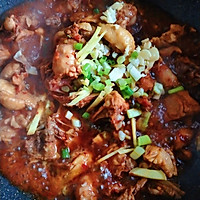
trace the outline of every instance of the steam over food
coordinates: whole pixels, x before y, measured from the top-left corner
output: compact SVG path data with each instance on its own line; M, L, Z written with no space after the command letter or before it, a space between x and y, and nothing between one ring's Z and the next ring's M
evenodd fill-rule
M154 199L156 195L160 195L177 199L181 199L185 193L173 178L178 176L180 166L192 157L189 145L199 130L200 125L199 84L199 62L197 58L200 51L200 42L198 33L192 28L175 24L169 19L162 20L163 14L160 10L160 18L155 15L152 7L142 7L143 3L134 2L116 1L45 0L25 3L23 11L20 6L8 12L2 26L0 36L0 170L12 183L25 191L30 192L40 199L60 199L67 198L81 200L114 199L119 200ZM194 52L193 43L194 38L197 45ZM191 51L185 50L186 45Z

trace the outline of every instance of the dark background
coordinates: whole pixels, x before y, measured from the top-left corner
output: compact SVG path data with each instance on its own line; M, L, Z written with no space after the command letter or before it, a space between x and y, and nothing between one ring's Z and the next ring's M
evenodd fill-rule
M177 19L194 27L200 31L200 0L147 0L148 2L153 3L165 10ZM179 178L181 185L182 189L186 192L186 197L185 195L184 200L200 200L200 152L194 152L194 156L192 160L187 164L184 170ZM22 200L35 199L30 195L22 192L16 188L11 185L4 177L0 176L0 200ZM14 6L19 4L25 0L0 0L0 15L3 16L2 14L7 10L8 10Z

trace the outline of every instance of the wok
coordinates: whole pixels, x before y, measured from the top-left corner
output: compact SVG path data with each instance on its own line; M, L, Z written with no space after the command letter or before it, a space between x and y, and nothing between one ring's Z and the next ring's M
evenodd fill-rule
M149 2L154 4L162 9L166 11L179 21L190 25L194 27L200 32L200 0L175 0L177 1L169 0L162 1L160 0L146 0ZM187 193L183 198L183 200L200 200L200 152L195 151L195 146L196 145L192 144L193 148L193 157L185 166L184 170L182 170L178 179L182 189ZM0 200L12 200L10 199L18 200L22 200L35 199L32 195L25 193L21 191L15 187L11 185L7 179L1 176L0 177ZM3 19L3 13L8 10L17 5L24 2L26 0L0 0L0 15Z

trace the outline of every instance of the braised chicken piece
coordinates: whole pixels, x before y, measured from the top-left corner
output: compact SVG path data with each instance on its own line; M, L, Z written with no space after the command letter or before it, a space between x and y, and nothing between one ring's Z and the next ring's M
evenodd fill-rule
M102 28L101 30L102 32L106 31L104 37L117 52L120 52L125 53L126 47L128 51L127 53L132 52L135 48L135 42L133 37L130 33L130 32L120 26L116 25L108 24L100 24L101 28ZM121 41L122 42L117 42L117 41Z
M166 113L164 114L164 118L166 122L168 122L172 120L174 120L190 115L194 114L200 111L200 107L198 103L193 99L190 96L188 92L189 91L180 91L180 92L167 96L163 101L164 105L166 109Z
M126 28L127 26L131 26L131 25L135 24L137 17L137 9L134 5L126 3L125 2L123 6L117 13L117 19L116 23L120 25L121 27Z
M108 166L108 168L113 175L118 177L122 177L122 173L125 172L129 172L132 168L136 167L137 163L125 154L119 155L121 154L113 156L110 160L109 160L107 164Z
M176 199L181 199L184 194L184 192L178 187L179 186L169 181L150 181L148 185L148 189L151 194L158 195L163 195L169 197L174 197Z
M193 133L191 129L183 128L182 128L176 132L176 134L174 142L174 147L176 150L180 150L181 149L189 144L193 137Z
M3 65L5 61L9 59L11 55L9 51L4 45L0 44L0 66L2 66Z
M20 110L26 107L27 106L34 107L32 108L36 107L38 101L39 102L41 98L42 97L35 97L32 95L27 91L25 91L17 92L15 86L9 82L3 79L0 79L0 86L1 84L0 93L0 103L5 107L10 110Z
M116 199L118 200L135 200L135 198L133 194L134 187L133 189L133 187L129 187L131 188L125 190L125 192L121 195L119 195L121 196Z
M55 75L55 76L60 77L66 75L72 78L77 78L81 71L80 67L75 57L75 52L73 46L75 42L76 41L70 40L69 40L67 44L59 44L56 49L54 56L53 63L53 68L52 68Z
M97 190L95 181L97 181L92 177L96 175L95 174L93 175L94 174L89 174L87 175L83 175L80 179L79 185L77 186L76 191L76 199L83 200L97 200Z
M181 81L186 83L189 87L193 87L198 85L200 81L199 76L199 66L197 65L188 58L186 57L178 57L175 62L175 70L177 74L177 75ZM188 67L189 65L189 69Z
M57 141L52 130L50 118L47 123L47 128L43 130L37 131L34 136L31 136L25 143L25 147L27 151L27 153L36 159L45 160L55 159L59 158L59 155L57 151Z
M172 43L176 42L179 38L180 37L184 34L184 26L181 26L177 24L171 24L170 26L170 30L162 34L160 38L156 37L152 38L152 42L160 49L167 47L169 47L171 43Z
M20 64L15 62L10 62L12 63L7 64L3 69L1 72L0 77L4 79L10 79L12 78L14 74L20 74L21 68Z
M70 163L69 170L66 174L65 177L66 181L69 182L73 181L73 180L88 170L92 165L93 160L91 152L84 151L79 153L81 154L79 155Z
M146 147L146 151L143 157L144 159L145 160L156 165L156 167L160 168L165 172L168 177L172 177L173 175L177 175L177 173L176 162L173 154L169 149L165 150L163 148L151 145L149 145Z
M92 117L93 120L96 121L103 118L110 118L112 123L116 129L117 130L119 130L121 128L122 124L122 122L124 119L123 113L127 111L129 107L129 106L117 91L113 91L105 97L105 103L99 109Z
M138 81L138 85L139 87L144 89L145 92L152 91L155 83L155 79L154 81L150 75L149 73L147 76L143 77Z
M6 125L7 126L3 125L5 126L1 126L0 131L0 142L2 141L6 143L9 142L11 142L13 137L15 137L17 135L17 131L16 131L12 128L11 127Z
M162 83L165 89L169 90L169 89L177 87L180 84L177 78L170 69L167 65L162 62L158 62L152 69L152 70L155 74L156 79L161 83Z

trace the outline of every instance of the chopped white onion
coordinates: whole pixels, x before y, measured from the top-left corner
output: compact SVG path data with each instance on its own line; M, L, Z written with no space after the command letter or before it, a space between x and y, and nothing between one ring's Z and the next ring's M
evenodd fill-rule
M72 125L77 128L80 128L81 126L81 121L80 120L76 118L72 118Z
M116 11L122 9L124 3L122 2L116 2L111 6L104 12L103 11L103 16L100 17L100 19L107 22L108 23L115 23L117 21L116 14L117 14Z
M122 131L121 130L118 132L120 141L124 141L126 137L126 134Z
M66 118L70 120L71 120L71 119L73 115L73 113L69 111L67 111L65 117Z
M109 75L110 80L115 82L116 81L121 78L122 78L125 72L126 71L124 67L122 68L114 68Z
M135 81L137 81L142 77L141 73L137 70L133 64L129 63L129 66L128 64L127 69L128 71Z

